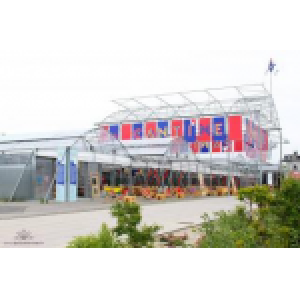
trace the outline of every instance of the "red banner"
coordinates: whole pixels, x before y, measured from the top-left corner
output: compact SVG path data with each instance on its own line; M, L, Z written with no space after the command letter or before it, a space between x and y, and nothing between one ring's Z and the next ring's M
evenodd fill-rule
M155 122L146 122L146 132L145 134L147 138L153 138L157 137L157 123Z
M204 142L212 141L211 140L211 119L209 118L201 118L199 121L199 127L198 140Z
M229 140L234 141L241 141L242 139L242 117L240 116L229 116L228 120L229 130Z
M130 140L131 138L131 124L122 124L122 140Z
M172 136L173 137L182 137L183 135L183 121L181 120L172 120L171 126Z

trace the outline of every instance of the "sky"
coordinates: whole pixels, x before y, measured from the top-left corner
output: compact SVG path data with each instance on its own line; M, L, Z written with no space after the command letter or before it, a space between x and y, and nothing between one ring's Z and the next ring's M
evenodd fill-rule
M300 127L299 108L300 93L298 76L300 64L299 46L297 29L300 24L296 2L286 1L282 4L268 1L206 1L148 1L31 1L0 1L0 100L1 106L0 133L15 134L88 129L118 108L110 100L140 95L191 90L254 83L265 83L268 88L268 78L265 74L270 57L276 62L279 72L274 79L273 96L278 110L284 137L290 140L290 145L284 145L284 153L289 153L300 148L298 133Z

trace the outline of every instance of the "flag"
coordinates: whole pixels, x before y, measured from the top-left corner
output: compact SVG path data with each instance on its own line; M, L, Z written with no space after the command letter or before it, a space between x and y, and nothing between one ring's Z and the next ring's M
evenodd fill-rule
M159 121L158 124L158 137L160 138L164 138L168 137L168 121Z
M146 122L146 130L145 128L146 132L146 134L145 132L147 138L156 138L157 136L157 122Z
M143 124L141 123L137 123L133 124L133 139L135 140L142 139L143 135Z
M212 129L212 137L213 141L225 141L226 137L225 124L225 118L223 117L215 117L213 118Z
M274 72L276 65L273 61L271 57L268 67L268 71L271 73Z
M184 140L187 142L195 142L196 140L196 120L194 119L190 120L184 120Z
M199 129L198 140L204 142L210 141L211 139L211 119L209 118L201 118L199 121Z
M183 135L183 121L181 120L172 120L171 124L172 136L173 137L182 137Z
M131 124L122 124L122 140L130 140L131 138Z

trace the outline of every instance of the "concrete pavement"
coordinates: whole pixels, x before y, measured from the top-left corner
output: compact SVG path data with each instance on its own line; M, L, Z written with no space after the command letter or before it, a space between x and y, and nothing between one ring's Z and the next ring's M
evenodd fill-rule
M114 226L116 221L110 214L110 210L106 207L101 210L97 209L90 211L74 212L54 214L39 216L29 216L25 218L13 218L0 220L0 247L65 247L72 238L79 235L84 235L97 232L103 221L110 226ZM220 197L216 198L210 197L209 198L193 199L189 199L172 202L160 203L141 206L142 211L143 223L150 225L155 223L164 227L160 232L168 232L194 224L199 224L201 221L201 217L205 212L210 214L220 210L231 210L241 202L232 197Z

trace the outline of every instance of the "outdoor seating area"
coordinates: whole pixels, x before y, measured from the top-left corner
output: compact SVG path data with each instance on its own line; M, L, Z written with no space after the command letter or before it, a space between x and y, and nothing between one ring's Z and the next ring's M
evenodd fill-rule
M206 187L194 186L181 187L179 186L169 187L147 186L133 186L130 188L126 186L119 186L115 187L109 186L104 186L103 189L104 193L102 194L105 198L110 199L114 199L119 201L132 202L136 202L140 199L148 199L149 201L153 199L163 201L169 198L176 198L180 199L191 198L198 198L212 196L216 197L219 196L227 196L230 192L230 195L237 195L237 188L229 188L226 186Z

